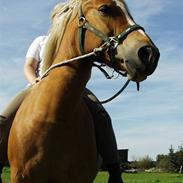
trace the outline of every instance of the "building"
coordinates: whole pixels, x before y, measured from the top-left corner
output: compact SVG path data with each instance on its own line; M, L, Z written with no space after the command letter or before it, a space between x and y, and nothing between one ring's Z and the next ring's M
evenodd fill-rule
M122 163L128 163L128 149L119 149L118 151L119 155L119 159L120 163L124 164Z

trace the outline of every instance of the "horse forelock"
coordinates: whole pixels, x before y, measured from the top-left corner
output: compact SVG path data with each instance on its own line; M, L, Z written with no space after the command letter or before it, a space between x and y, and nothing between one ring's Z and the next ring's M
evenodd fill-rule
M44 62L43 61L43 66L41 71L42 75L52 64L55 56L58 51L59 47L65 32L66 27L71 19L77 14L79 7L79 6L82 1L83 0L71 0L63 4L61 4L60 3L60 8L53 9L51 17L52 19L52 24L48 33L49 37L47 42L45 46L43 58ZM54 14L54 19L53 17ZM58 5L55 6L58 6L59 4Z

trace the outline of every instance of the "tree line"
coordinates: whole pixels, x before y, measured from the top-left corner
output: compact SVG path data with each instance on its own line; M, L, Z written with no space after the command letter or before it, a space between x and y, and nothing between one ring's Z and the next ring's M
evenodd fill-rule
M158 154L155 161L150 157L148 155L144 157L137 160L135 160L129 163L128 168L131 168L145 170L154 168L153 169L154 171L165 172L178 172L182 173L183 171L183 142L178 148L177 150L174 149L172 145L171 146L169 149L169 150L168 154Z

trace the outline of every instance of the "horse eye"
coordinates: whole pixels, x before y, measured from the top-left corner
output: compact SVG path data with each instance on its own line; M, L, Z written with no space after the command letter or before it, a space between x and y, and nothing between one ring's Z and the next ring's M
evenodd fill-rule
M109 15L111 13L111 9L108 5L104 5L100 7L99 10L102 14L107 15Z

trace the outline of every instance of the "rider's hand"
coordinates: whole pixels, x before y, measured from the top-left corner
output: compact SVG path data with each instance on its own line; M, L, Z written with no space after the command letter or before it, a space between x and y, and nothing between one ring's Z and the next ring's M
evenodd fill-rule
M32 85L34 85L40 81L42 79L39 77L35 79L31 84Z

